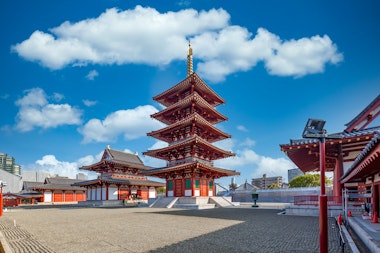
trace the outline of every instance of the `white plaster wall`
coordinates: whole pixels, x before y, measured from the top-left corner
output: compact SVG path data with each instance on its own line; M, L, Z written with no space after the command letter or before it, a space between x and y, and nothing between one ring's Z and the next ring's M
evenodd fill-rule
M97 187L96 190L96 200L101 200L101 187Z
M52 202L52 192L50 191L45 191L44 196L44 202Z
M88 188L87 191L87 195L86 193L87 196L87 200L91 200L91 188Z
M108 189L108 195L109 193L108 200L118 200L118 189L116 185L110 185Z
M102 186L102 200L106 200L106 195L107 191L105 190L107 190L106 187L107 186Z
M194 196L200 196L200 190L194 190Z
M150 187L149 190L149 196L147 197L152 198L156 198L156 191L154 187Z
M213 192L214 191L210 190L209 189L208 196L213 196Z
M172 191L168 191L168 197L173 197L174 196L174 192Z
M185 196L192 196L192 190L185 190Z

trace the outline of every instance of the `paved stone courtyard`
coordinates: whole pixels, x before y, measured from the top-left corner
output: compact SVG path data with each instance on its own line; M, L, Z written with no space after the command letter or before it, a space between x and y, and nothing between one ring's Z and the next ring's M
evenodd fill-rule
M103 252L240 252L290 252L294 253L319 252L319 228L318 217L310 217L279 215L279 210L247 208L222 208L201 210L158 209L152 208L47 208L43 209L14 209L4 213L0 220L0 229L8 243L15 252ZM329 252L341 252L337 229L334 219L329 219ZM347 246L344 252L351 252Z

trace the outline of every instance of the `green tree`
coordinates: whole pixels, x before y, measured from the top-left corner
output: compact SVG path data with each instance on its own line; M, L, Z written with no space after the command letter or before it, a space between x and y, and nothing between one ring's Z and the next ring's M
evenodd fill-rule
M269 185L268 188L269 189L279 189L280 187L278 184L274 183L273 183Z
M301 175L295 178L289 183L289 187L291 188L304 187L313 187L320 186L320 174L304 174L306 175ZM332 182L329 178L325 177L325 184L331 184Z
M157 190L157 194L166 194L166 188L164 187L158 187Z

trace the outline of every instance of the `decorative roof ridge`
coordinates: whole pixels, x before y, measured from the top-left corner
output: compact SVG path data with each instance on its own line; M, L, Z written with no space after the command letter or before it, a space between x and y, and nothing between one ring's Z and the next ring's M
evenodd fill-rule
M358 122L365 114L369 113L368 117L370 115L372 115L368 112L373 108L371 107L375 106L375 105L380 103L380 95L378 95L370 104L361 111L358 115L345 125L347 127L345 131L346 131L350 132L354 130L352 129L356 122L357 124ZM370 120L372 121L380 112L380 111L378 111L373 119ZM368 123L369 125L369 122Z

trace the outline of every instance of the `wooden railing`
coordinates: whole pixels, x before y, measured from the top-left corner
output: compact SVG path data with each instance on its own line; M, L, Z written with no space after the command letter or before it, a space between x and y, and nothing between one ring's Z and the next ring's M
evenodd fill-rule
M318 206L319 204L319 196L317 195L301 195L299 196L294 196L294 205L298 205L303 206L301 205L310 206ZM330 206L338 206L342 205L342 197L340 196L327 196L327 204Z

